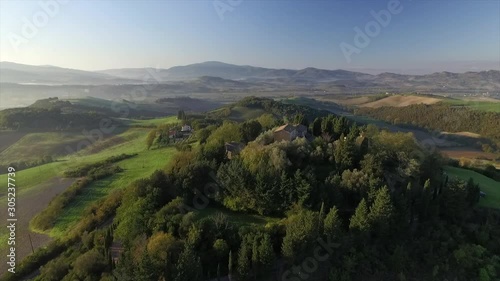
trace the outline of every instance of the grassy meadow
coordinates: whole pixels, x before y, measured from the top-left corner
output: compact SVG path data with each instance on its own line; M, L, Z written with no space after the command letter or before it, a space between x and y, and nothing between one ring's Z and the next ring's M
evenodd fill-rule
M494 180L490 178L471 170L460 168L448 166L444 169L451 177L455 177L459 179L467 181L471 177L474 181L474 182L479 184L481 190L487 194L484 198L480 198L479 205L486 207L500 209L500 182Z
M500 112L500 102L486 101L464 100L466 99L445 99L444 102L451 105L456 106L462 106L470 108L475 110L493 112Z

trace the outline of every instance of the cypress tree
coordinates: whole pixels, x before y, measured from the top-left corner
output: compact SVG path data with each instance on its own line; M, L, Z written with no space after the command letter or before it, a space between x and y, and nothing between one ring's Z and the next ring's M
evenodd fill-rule
M268 271L272 269L276 260L276 256L274 252L273 246L271 242L270 236L268 234L264 234L264 236L258 249L259 255L259 262L262 266L264 272Z
M369 231L370 227L369 219L368 217L369 213L367 204L365 199L362 199L360 203L358 205L353 216L351 217L350 222L349 229L352 230L366 232L364 231Z
M249 251L247 246L244 241L243 241L238 254L238 265L237 269L239 280L246 281L244 280L249 280L250 270L251 270L250 266Z
M387 235L392 224L392 220L394 219L394 208L391 201L390 194L388 189L385 185L378 192L374 202L370 209L369 222L374 226L377 233L381 235Z
M339 216L337 206L336 208L335 206L331 208L329 212L326 216L324 220L324 226L323 233L325 237L336 238L340 237L339 236L342 232L342 222L340 217Z
M229 280L232 280L233 266L233 264L232 251L229 251L228 262L228 276Z

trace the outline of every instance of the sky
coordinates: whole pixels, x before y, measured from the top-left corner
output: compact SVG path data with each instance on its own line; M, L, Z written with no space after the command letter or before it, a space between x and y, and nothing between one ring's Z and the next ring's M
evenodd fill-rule
M464 72L500 68L500 0L372 0L204 0L104 1L50 0L28 1L0 0L0 60L35 65L48 65L87 70L98 70L115 68L154 67L164 68L208 61L220 61L234 64L266 67L299 69L309 67L356 70L372 73L387 71L399 73L428 73L438 71ZM380 16L378 22L373 14L390 15L390 19Z

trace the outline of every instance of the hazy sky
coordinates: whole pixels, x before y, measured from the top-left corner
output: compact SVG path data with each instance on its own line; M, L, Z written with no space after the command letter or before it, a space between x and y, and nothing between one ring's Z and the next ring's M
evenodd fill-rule
M355 26L363 30L374 19L371 13L386 9L390 0L369 0L365 1L347 0L290 0L272 1L241 0L125 1L72 1L54 6L56 0L24 1L0 0L0 60L39 65L47 64L87 70L149 66L167 68L173 66L215 60L229 63L278 68L303 68L309 66L328 69L348 69L370 71L388 70L398 72L464 71L500 68L500 1L456 0L401 0L402 12L392 15L389 23L378 32L374 28L369 44L355 44ZM357 48L348 62L340 47L343 42ZM45 8L39 3L52 3Z

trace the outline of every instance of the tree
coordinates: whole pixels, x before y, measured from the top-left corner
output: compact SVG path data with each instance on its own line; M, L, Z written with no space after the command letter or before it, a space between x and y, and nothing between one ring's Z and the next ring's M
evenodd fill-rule
M233 264L232 251L230 251L228 257L228 276L229 280L232 280L233 268Z
M64 260L61 256L60 258L54 259L48 262L48 263L41 267L40 272L43 277L44 275L44 280L51 281L58 281L63 279L64 277L68 272L70 267L66 260Z
M342 227L342 222L340 217L339 216L337 207L333 206L330 210L326 216L324 220L324 224L323 231L324 236L328 238L329 237L333 239L338 238L341 234L343 232Z
M186 120L187 118L185 113L184 110L179 110L178 112L177 119L180 120Z
M258 248L258 258L260 263L262 267L262 271L265 272L271 270L276 260L276 256L274 252L273 246L269 235L265 233L260 244Z
M254 276L255 280L256 279L260 269L260 262L258 250L258 241L257 236L255 236L252 245L252 255L251 259L252 263L252 269Z
M319 232L321 232L323 231L325 215L324 206L324 202L322 202L321 205L318 217L318 224L319 224L318 228Z
M107 267L107 263L103 255L99 253L97 249L93 249L85 253L80 256L75 260L73 268L76 274L83 279L84 278L90 276L100 276L100 273Z
M259 118L258 116L257 120L261 125L263 129L267 130L273 128L276 124L276 119L273 115L269 113L264 113L266 114L262 114Z
M148 151L152 145L153 144L155 139L156 139L157 132L156 128L155 130L151 130L148 134L146 138L146 143Z
M168 233L161 232L157 232L150 237L147 245L147 249L150 255L156 260L162 263L166 263L168 254L176 248L178 248L178 243L175 238L175 237Z
M229 121L225 121L222 125L215 130L207 139L207 145L211 145L220 143L224 144L226 142L236 141L237 142L242 142L243 138L242 132L240 127L237 123Z
M229 251L229 247L225 240L223 239L218 239L214 242L213 247L217 256L217 260L220 261L221 261L227 256Z
M249 280L251 267L250 263L249 252L250 252L247 245L246 245L245 241L242 241L242 244L238 253L238 262L237 266L238 280L243 280L241 281Z
M153 260L149 254L147 250L146 250L142 256L142 257L136 270L135 271L135 276L134 280L142 281L157 280L162 272L159 272L159 268L155 267Z
M201 144L207 143L206 142L211 133L211 131L209 129L205 128L201 129L196 131L196 137L200 143Z
M366 232L370 230L369 216L369 212L367 204L365 199L362 199L355 211L354 215L351 217L349 227L350 230L358 231L362 232Z
M202 271L202 266L199 258L194 251L189 245L186 245L183 252L180 255L176 267L177 275L176 273L175 281L199 281L203 280Z
M322 120L320 118L316 118L313 122L312 127L312 134L317 137L321 135L322 134L322 130L321 126Z
M282 249L283 256L292 261L301 260L309 255L314 246L314 245L319 234L318 225L318 213L306 210L300 210L297 214L293 215L288 218L288 223L286 227L286 234L283 240Z
M338 167L338 170L341 172L345 170L350 169L354 167L356 163L356 148L355 143L353 139L345 138L344 140L344 135L341 135L340 139L336 143L334 153L335 161Z
M261 133L262 129L262 125L257 121L253 120L254 121L250 121L244 122L241 126L241 130L243 138L244 141L247 142L252 141Z
M304 114L300 113L298 114L296 114L294 118L293 123L297 125L300 124L307 126L308 126L308 121Z
M369 218L370 224L372 224L374 228L375 232L381 236L388 234L394 218L394 208L390 197L390 193L387 187L385 186L379 189L374 202L370 209Z

